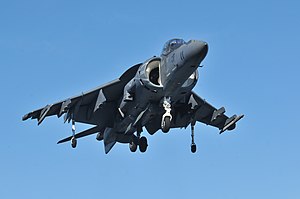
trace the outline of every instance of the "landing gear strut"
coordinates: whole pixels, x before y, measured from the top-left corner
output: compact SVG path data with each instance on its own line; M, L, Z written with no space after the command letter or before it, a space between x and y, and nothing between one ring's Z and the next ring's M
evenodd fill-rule
M196 145L194 141L194 125L191 125L191 136L192 140L191 147L191 152L194 153L195 153L197 148L196 149Z
M77 144L77 141L75 137L75 122L76 121L72 120L72 135L73 137L71 139L71 144L72 148L76 148Z
M170 130L172 117L171 112L171 103L170 98L166 98L165 96L163 103L163 106L166 112L165 113L162 117L161 126L162 131L165 133L166 133Z

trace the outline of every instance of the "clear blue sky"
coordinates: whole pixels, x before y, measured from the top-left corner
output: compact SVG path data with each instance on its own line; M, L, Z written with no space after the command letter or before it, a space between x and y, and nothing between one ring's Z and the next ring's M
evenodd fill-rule
M299 94L300 6L299 1L213 1L125 1L12 1L0 1L0 41L1 93L0 190L0 198L26 198L30 199L75 198L188 198L192 197L209 199L300 198L300 169ZM217 129L200 124L196 124L196 141L199 149L196 154L190 154L190 129L172 130L167 135L159 132L153 136L143 133L148 137L149 147L145 154L130 152L127 145L116 145L108 155L104 154L103 144L96 141L94 135L80 140L75 151L68 144L56 145L57 141L71 134L71 126L54 117L46 120L38 128L35 121L22 122L21 117L27 112L90 89L118 77L129 67L154 55L159 55L165 41L174 37L205 40L209 45L209 52L203 63L205 67L200 69L200 79L194 90L217 107L225 106L229 115L243 113L247 116L238 123L236 130L219 135ZM78 125L79 130L87 129L88 125Z

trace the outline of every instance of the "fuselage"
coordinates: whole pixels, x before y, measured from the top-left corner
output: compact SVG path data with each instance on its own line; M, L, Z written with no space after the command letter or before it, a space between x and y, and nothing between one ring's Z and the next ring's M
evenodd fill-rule
M208 49L207 43L201 41L191 40L190 41L181 45L170 52L167 51L162 53L161 57L162 61L161 68L161 81L164 88L165 96L170 96L170 97L178 95L185 82L186 82L197 69L201 62L205 57L207 53Z
M191 91L196 84L198 79L198 67L207 54L208 48L206 43L201 41L192 40L186 43L181 40L170 40L165 46L160 57L153 57L144 62L140 67L135 76L125 87L123 97L120 102L119 109L121 117L116 124L116 131L120 133L131 134L135 132L137 128L141 127L154 117L158 116L151 113L163 113L164 109L162 108L163 100L165 99L169 99L171 104L179 100L191 92Z
M36 119L40 125L46 117L56 115L60 117L64 114L64 121L72 122L72 135L59 141L58 143L63 143L71 140L71 145L74 149L77 144L77 138L85 137L92 134L97 133L96 139L99 141L103 140L105 153L108 153L117 142L124 143L129 143L129 147L132 152L136 152L137 146L142 153L146 151L148 146L147 138L141 135L144 126L148 133L152 135L160 130L166 134L172 128L185 128L191 125L191 152L196 153L196 145L194 141L194 127L197 121L212 126L217 127L221 133L227 130L233 130L236 124L244 115L230 117L226 116L224 106L218 109L208 103L194 92L192 91L198 80L198 67L208 52L208 46L206 42L194 40L187 42L181 39L172 39L166 43L160 56L151 58L142 63L137 64L131 67L118 78L108 83L86 92L44 107L31 112L23 116L22 120L32 119ZM79 133L75 132L75 122L91 124L96 126Z

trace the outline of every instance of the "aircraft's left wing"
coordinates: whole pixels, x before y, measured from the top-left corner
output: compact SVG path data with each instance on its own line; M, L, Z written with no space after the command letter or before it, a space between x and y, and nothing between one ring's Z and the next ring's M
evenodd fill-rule
M107 119L111 117L114 118L112 109L116 109L116 103L122 95L124 87L135 75L140 65L141 64L137 64L129 69L119 78L111 82L104 85L98 87L92 90L70 98L44 107L31 112L23 116L23 121L29 119L36 119L40 125L46 117L56 115L59 117L65 114L65 121L76 120L74 121L85 123L97 125L100 119ZM103 116L99 118L99 110L100 106L102 111L101 116Z
M224 114L225 113L225 109L226 108L222 107L219 109L217 109L213 106L197 95L193 92L192 91L189 101L189 103L194 111L193 116L192 116L195 121L198 121L203 123L209 125L216 127L220 130L220 134L227 130L232 130L235 128L236 124L240 119L244 117L244 115L239 115L241 116L234 115L231 117L229 117Z

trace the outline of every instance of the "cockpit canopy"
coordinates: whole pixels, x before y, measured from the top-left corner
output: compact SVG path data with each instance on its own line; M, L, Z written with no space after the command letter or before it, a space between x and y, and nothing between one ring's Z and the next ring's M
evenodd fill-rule
M174 50L178 48L182 45L186 43L185 42L183 39L172 39L166 42L162 51L162 55L166 55L173 51Z

